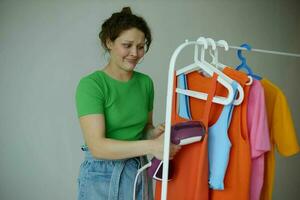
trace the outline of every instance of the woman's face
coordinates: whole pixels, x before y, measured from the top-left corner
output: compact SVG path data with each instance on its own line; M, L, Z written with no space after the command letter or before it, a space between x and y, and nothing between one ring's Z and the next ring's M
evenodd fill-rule
M135 67L140 59L144 56L145 52L145 38L144 33L139 30L135 28L131 28L121 33L117 39L116 37L115 41L109 41L107 42L107 46L110 50L111 59L110 62L119 68L128 72L132 71Z

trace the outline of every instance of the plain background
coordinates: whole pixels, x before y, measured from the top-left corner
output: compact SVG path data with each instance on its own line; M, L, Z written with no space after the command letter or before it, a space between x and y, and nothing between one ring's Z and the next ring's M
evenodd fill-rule
M300 53L300 3L296 0L252 0L204 0L134 1L73 0L68 1L0 0L0 9L0 122L0 181L0 200L50 200L54 199L67 200L76 199L78 170L83 157L80 147L83 141L76 113L74 97L76 87L80 78L105 65L105 61L98 37L100 26L113 12L118 11L124 6L131 6L133 12L144 17L152 29L153 43L142 64L138 65L137 70L150 75L155 82L155 99L154 118L155 124L164 121L167 83L167 71L170 58L175 48L187 39L194 40L201 36L227 40L230 45L238 46L247 41L254 48ZM300 99L299 92L300 58L251 52L245 53L248 63L256 73L267 78L283 90L288 100L299 139ZM274 199L300 199L300 179L299 175L300 163L299 155L287 158L276 155L276 171ZM231 66L239 65L235 49L227 52L222 51L220 61ZM177 65L192 63L192 48L184 52Z

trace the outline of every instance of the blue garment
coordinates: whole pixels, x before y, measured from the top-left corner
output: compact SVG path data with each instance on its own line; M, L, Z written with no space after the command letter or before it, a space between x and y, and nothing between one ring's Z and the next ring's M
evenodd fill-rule
M232 103L224 106L220 116L215 124L209 127L208 134L208 148L209 170L209 185L211 189L218 190L224 190L224 183L223 183L228 164L231 146L231 143L228 137L228 129L230 125L231 118L234 106L232 101ZM234 81L232 85L236 98L237 90L237 83Z
M209 185L211 189L224 190L224 183L223 183L226 171L228 165L231 143L228 137L228 133L227 132L230 124L232 113L234 107L233 103L224 106L220 116L216 123L213 126L209 127L208 134L208 148L209 170ZM179 103L178 114L181 118L191 119L191 115L189 103L189 97L180 93L179 99ZM188 89L186 81L186 77L183 73L182 75L178 76L178 87L182 89ZM236 97L237 91L237 82L233 81L232 86Z
M186 95L182 94L178 94L179 99L178 101L184 105L179 104L182 106L178 106L178 115L182 117L183 118L187 119L191 119L190 109L189 102L189 97ZM177 76L177 82L178 88L183 89L188 89L187 83L186 76L185 74L179 74L181 75Z
M134 180L138 170L141 166L142 158L137 157L135 158L116 160L105 160L95 159L87 149L83 149L85 152L85 159L80 167L80 171L78 179L78 200L96 200L100 199L107 200L127 200L133 198L133 192ZM144 176L140 176L137 182L136 193L136 199L139 200L149 199L153 199L152 188L151 181L149 186L148 184L147 176L142 175Z

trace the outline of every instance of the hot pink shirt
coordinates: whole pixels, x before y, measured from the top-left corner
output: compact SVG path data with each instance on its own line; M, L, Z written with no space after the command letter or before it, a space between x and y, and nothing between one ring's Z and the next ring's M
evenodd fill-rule
M264 90L259 80L254 80L250 88L248 100L247 120L248 130L250 140L251 156L252 161L250 191L250 200L259 200L261 191L263 185L264 173L264 154L271 149L270 144L267 116L265 103Z

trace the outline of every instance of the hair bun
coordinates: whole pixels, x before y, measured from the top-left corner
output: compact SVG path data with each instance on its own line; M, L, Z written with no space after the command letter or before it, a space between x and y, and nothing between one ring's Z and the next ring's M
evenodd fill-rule
M130 7L123 7L121 13L132 14Z

